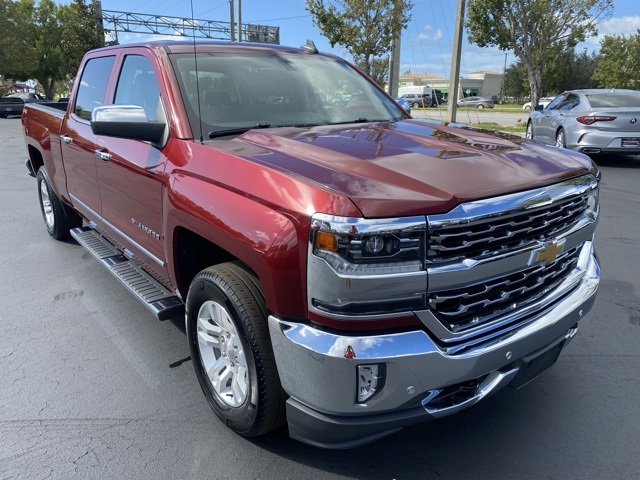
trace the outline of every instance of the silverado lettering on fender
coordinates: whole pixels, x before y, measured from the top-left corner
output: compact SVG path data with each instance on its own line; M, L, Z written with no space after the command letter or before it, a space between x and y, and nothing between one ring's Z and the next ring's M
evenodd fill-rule
M366 443L412 424L461 411L507 385L520 388L553 364L577 330L580 318L592 307L601 275L592 243L598 218L598 170L586 155L464 126L414 121L369 79L342 59L311 50L249 44L166 42L109 47L87 53L82 63L66 111L28 103L21 119L28 150L27 168L37 179L41 210L48 233L58 240L70 234L87 249L161 320L184 315L194 367L202 390L215 413L233 430L248 437L263 434L287 422L291 437L321 447L344 448Z

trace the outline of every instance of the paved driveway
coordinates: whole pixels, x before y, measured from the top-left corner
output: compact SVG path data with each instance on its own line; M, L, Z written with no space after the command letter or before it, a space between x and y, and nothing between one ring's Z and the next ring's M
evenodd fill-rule
M39 212L35 180L27 176L23 161L26 154L17 119L0 120L0 224L2 228L0 255L0 479L332 479L483 479L502 480L581 479L632 480L640 477L640 162L636 157L600 159L603 172L602 215L596 241L604 273L599 296L592 312L581 322L580 331L553 368L519 392L508 389L458 415L404 430L371 445L347 451L322 451L289 439L284 429L257 440L245 440L220 425L200 392L191 364L182 324L156 321L125 289L74 242L58 243L47 235Z

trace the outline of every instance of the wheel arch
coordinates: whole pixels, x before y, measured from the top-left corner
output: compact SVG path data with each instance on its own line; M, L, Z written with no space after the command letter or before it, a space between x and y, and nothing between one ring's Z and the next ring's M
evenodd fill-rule
M268 309L281 315L302 318L306 317L306 252L309 223L289 217L251 198L193 177L183 177L169 192L165 206L166 244L171 281L185 298L192 279L201 271L211 266L230 261L239 261L259 279Z

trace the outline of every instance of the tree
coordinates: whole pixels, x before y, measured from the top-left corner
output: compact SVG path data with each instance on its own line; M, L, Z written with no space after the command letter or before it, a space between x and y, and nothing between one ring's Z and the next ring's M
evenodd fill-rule
M388 80L389 66L389 56L384 58L374 58L370 63L370 77L383 89ZM362 61L358 58L355 58L354 61L355 65L362 70L364 70L364 66Z
M531 92L531 104L536 104L541 96L543 89L543 69L550 59L568 49L573 49L577 43L597 34L596 23L612 14L613 8L612 0L468 0L468 5L466 26L468 30L469 41L482 47L489 46L496 46L502 50L513 50L516 55L525 65Z
M640 28L636 34L627 36L619 35L606 35L601 42L600 56L597 63L597 67L593 75L593 79L597 81L599 86L606 88L621 88L640 89Z
M325 5L325 0L306 0L306 9L312 14L314 23L328 39L332 47L338 44L345 47L366 74L371 75L374 58L381 57L390 52L392 39L396 37L407 24L411 17L409 12L413 5L409 0L327 0Z
M75 75L81 59L85 51L105 45L98 3L94 0L87 5L84 0L74 0L70 5L58 5L52 0L40 0L37 4L32 0L0 0L0 73L6 77L21 80L36 79L44 91L45 96L52 98L58 83Z
M507 67L504 73L504 92L506 97L513 97L519 101L521 99L526 95L525 84L525 70L521 62L516 62Z
M92 0L88 3L83 0L74 0L67 6L60 11L60 18L64 27L61 40L65 55L64 71L70 76L75 75L83 57L87 51L105 46L105 37L100 10L100 5L97 0Z

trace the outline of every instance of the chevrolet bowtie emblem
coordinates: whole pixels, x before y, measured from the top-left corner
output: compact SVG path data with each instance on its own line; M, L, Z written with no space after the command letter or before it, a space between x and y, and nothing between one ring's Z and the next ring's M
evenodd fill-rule
M566 239L563 239L558 241L554 240L545 244L541 247L531 252L529 263L531 265L542 262L546 265L551 263L563 252Z

